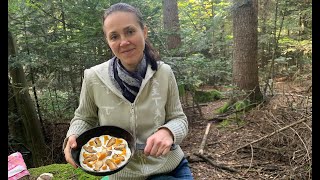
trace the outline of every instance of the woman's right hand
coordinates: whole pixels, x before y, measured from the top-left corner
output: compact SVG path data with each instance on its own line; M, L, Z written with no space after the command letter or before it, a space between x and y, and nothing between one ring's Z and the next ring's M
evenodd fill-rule
M74 168L77 168L77 166L73 160L71 154L71 147L72 149L77 147L76 139L77 137L76 135L72 135L70 136L69 136L66 146L64 150L65 158L67 162L71 164Z

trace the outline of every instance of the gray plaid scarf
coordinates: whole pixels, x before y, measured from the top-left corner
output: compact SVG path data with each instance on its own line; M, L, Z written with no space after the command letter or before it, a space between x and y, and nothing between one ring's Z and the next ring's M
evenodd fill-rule
M142 61L138 64L136 71L132 72L126 70L125 68L117 57L115 57L111 60L111 64L109 67L109 74L114 83L114 84L122 93L122 95L132 103L133 103L139 91L142 81L144 78L146 73L147 67L147 62L144 54Z

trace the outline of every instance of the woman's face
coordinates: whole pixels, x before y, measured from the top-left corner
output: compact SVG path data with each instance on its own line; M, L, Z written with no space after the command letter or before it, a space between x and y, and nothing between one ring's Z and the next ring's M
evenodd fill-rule
M145 27L142 29L138 22L137 17L132 13L128 12L124 12L118 11L119 12L114 12L108 16L104 21L103 29L108 43L112 51L120 60L122 64L126 69L130 71L134 71L141 60L143 56L143 52L145 47L145 40L147 37L147 28Z

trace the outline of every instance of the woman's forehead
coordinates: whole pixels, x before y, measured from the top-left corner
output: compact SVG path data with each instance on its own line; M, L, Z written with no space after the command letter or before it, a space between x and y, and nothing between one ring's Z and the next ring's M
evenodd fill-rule
M105 21L104 19L104 23L103 28L108 31L106 32L111 32L116 31L123 30L126 28L131 27L129 26L135 27L139 26L139 24L137 18L134 13L126 12L118 11L120 12L115 12L106 17Z

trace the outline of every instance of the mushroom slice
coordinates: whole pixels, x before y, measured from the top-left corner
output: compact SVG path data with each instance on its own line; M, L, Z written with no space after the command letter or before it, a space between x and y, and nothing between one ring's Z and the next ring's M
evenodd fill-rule
M84 150L83 155L84 159L88 157L93 155L94 154L88 153L87 154Z
M110 156L112 153L112 151L108 151L107 148L106 148L102 146L102 150L101 153L106 153L106 156ZM111 148L111 150L112 150L112 149Z
M109 139L108 135L104 135L103 138L104 136L104 145L105 145L107 140L109 140Z
M125 148L125 144L120 144L114 147L115 150L120 150L120 151Z
M107 170L108 166L105 164L100 168L103 170Z
M115 145L116 139L117 138L112 137L108 142L106 146L109 147L113 145L114 143Z
M94 170L96 171L100 171L100 169L103 165L104 164L103 161L97 161L94 165Z
M121 155L115 154L112 156L112 160L113 158L114 163L119 164L126 159Z
M90 140L88 144L90 145L88 146L96 146L96 144L94 140Z
M96 143L96 147L100 147L102 144L100 140L100 138L95 138L94 142Z
M105 161L105 165L106 163L110 169L110 170L114 170L118 168L117 166L112 160L108 159Z
M97 160L97 156L94 154L90 156L88 156L88 157L84 159L83 163L86 164L89 162Z
M87 152L92 153L96 153L96 149L95 151L92 146L83 146L83 147Z

